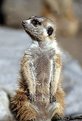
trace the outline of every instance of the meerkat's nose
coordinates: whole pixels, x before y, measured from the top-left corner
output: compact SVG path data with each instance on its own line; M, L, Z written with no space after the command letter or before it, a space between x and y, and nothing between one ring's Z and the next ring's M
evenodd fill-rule
M23 20L22 23L22 25L25 25L26 24L26 20Z

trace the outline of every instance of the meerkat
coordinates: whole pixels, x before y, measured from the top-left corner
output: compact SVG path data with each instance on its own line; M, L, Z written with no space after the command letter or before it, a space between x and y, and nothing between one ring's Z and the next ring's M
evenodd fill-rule
M40 121L50 121L54 119L56 120L60 120L63 118L64 114L64 92L61 85L61 81L60 77L62 64L61 56L61 52L58 46L55 36L56 26L49 18L33 16L28 19L23 21L22 24L27 34L29 34L32 39L32 43L31 45L25 52L21 62L20 76L19 83L19 87L16 93L11 99L10 108L16 119L16 120L21 121L27 121L31 120Z

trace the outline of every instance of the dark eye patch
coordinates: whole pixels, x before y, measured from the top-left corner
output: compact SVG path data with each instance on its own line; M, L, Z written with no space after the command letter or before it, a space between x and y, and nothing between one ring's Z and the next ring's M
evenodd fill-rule
M41 25L41 21L40 23L37 19L33 19L31 22L34 26Z
M52 27L48 27L47 32L49 36L52 35L52 34L54 30Z

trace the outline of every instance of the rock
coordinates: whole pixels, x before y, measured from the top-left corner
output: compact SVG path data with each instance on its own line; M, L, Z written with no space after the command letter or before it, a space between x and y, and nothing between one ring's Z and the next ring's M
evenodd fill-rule
M0 121L13 121L13 118L9 109L9 100L6 92L2 90L0 90Z
M55 17L57 22L58 34L69 35L67 36L74 35L78 32L79 26L82 30L82 11L81 13L82 3L81 5L82 1L80 0L62 0L62 3L61 0L42 0L45 1L44 5L41 4L41 0L22 0L24 1L20 0L0 0L2 1L1 4L0 9L1 7L0 12L0 20L2 24L5 24L9 26L17 27L21 27L21 22L23 19L27 19L29 16L36 15L43 15L51 18L51 16L53 20L55 20L54 17ZM46 9L42 8L42 7L46 7L45 8ZM47 8L46 8L47 5L49 7ZM80 22L80 27L79 25ZM46 6L45 4L46 2ZM33 7L32 5L33 3ZM45 14L44 12L45 10Z
M21 21L24 19L28 18L29 16L36 15L41 15L41 14L44 9L42 9L42 5L43 6L45 6L45 2L44 5L41 4L41 0L29 0L31 1L27 0L13 0L15 1L11 0L2 0L0 1L4 1L1 7L2 7L2 12L6 17L6 21L5 21L8 26L21 27ZM76 32L78 25L77 19L75 18L73 9L71 3L72 5L72 1L70 0L62 0L62 2L59 0L42 0L46 2L50 9L51 9L51 14L56 17L58 17L55 15L58 15L59 16L57 21L59 21L60 23L59 28L60 26L62 30L61 22L62 22L64 26L64 22L68 24L68 31L70 31L70 33ZM80 19L80 16L81 12L80 10L81 9L80 0L73 0L73 5L75 9L75 13L78 13L75 15L78 15ZM49 15L50 13L48 13L50 11L48 10L47 12ZM60 21L59 20L60 18L62 20ZM66 29L66 26L63 27ZM79 5L80 7L80 9L79 10ZM32 5L33 3L33 7ZM77 2L78 1L80 2Z
M63 1L59 0L43 0L43 4L42 15L43 15L50 18L51 19L55 22L56 20L57 28L57 32L59 35L70 36L75 35L77 33L79 24L77 18L76 19L75 15L72 5L72 0L61 0ZM73 3L74 5L74 2Z
M82 0L73 0L73 4L74 2L73 7L75 14L77 17L80 24L80 29L82 29Z
M78 114L80 113L81 115L82 111L82 107L81 109L82 103L82 69L77 60L74 60L67 52L63 52L65 53L62 55L64 61L63 64L64 65L63 68L63 73L64 87L66 94L66 99L65 97L66 101L66 108L65 113L68 114Z
M0 24L3 24L1 25L5 24L5 20L3 8L4 0L0 0Z
M39 1L41 0L36 0L36 2L33 0L5 0L3 5L3 9L6 16L6 24L9 26L20 27L21 25L21 21L24 19L29 17L30 16L34 15L38 15L40 10L39 7L40 9L40 2Z

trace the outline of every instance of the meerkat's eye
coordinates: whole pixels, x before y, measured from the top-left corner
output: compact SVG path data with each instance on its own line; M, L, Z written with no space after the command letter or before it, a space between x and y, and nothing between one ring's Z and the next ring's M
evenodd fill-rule
M34 26L41 25L41 21L40 23L37 19L33 19L31 22Z
M52 34L54 30L52 27L48 27L47 32L49 36L52 35Z

